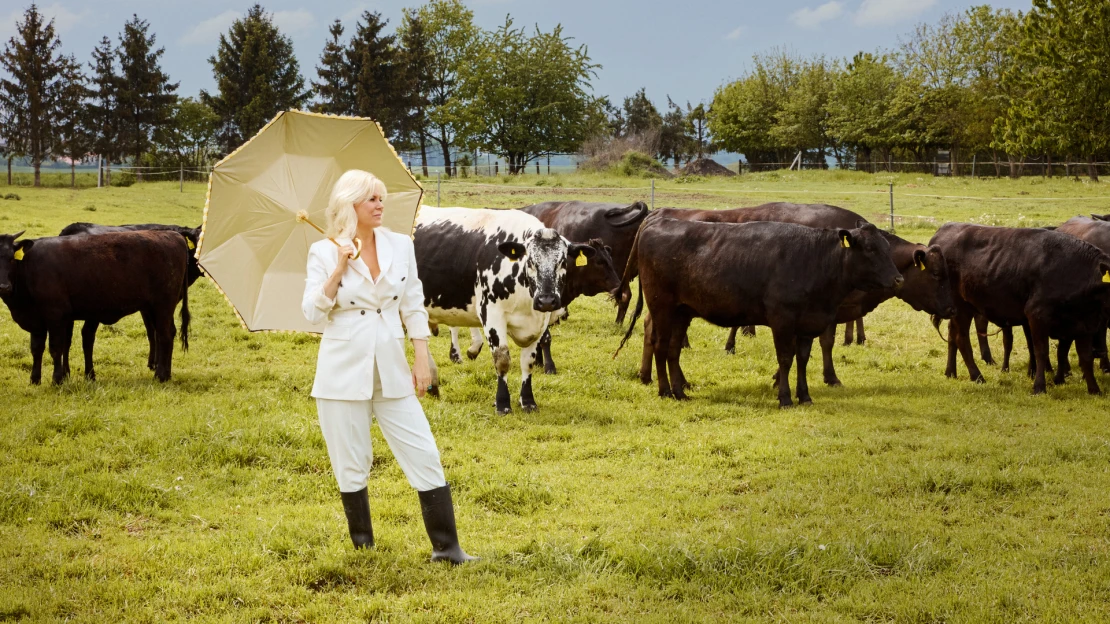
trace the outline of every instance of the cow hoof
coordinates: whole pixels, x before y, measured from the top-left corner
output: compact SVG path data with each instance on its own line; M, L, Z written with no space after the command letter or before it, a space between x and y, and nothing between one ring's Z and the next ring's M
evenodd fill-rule
M983 362L988 365L993 365L996 363L995 362L992 357L988 356L987 356L983 358Z
M834 380L826 380L825 382L827 386L832 387L842 387L842 383L837 379L832 379Z
M986 378L981 375L980 375L973 380L976 384L985 384L986 382Z
M511 406L506 406L508 407L497 407L496 409L498 413L498 414L503 415L511 414L512 410Z
M522 408L525 413L530 413L534 412L538 409L538 405L533 403L534 404L528 404L522 405Z
M652 380L652 376L650 374L648 375L639 375L638 377L642 384L647 385L651 384Z
M41 385L41 378L31 378L30 382L31 384L36 386Z
M727 355L735 355L735 348L726 348L725 351Z
M803 406L811 406L813 403L812 399L808 398L804 399L799 398L798 405Z
M473 351L469 350L467 351L467 355L470 360L472 360L476 359L479 355L481 351L481 348L478 349Z
M555 375L557 374L557 370L555 366L546 366L543 368L543 372L548 375Z
M945 375L946 378L955 379L957 378L957 374L955 372L947 371L946 370Z
M457 364L462 364L462 359L460 353L456 350L452 349L449 354L449 359L452 363Z
M660 390L657 395L661 398L669 398L673 397L671 390L667 389L663 390Z
M1008 365L1001 367L1001 372L1006 373L1010 372L1009 371L1009 367Z
M1093 395L1100 395L1102 394L1100 390L1101 389L1096 388L1094 389L1088 389L1088 394Z
M96 381L96 376L94 372L86 372L85 375L86 380L92 382Z
M1032 394L1035 395L1039 395L1046 394L1046 390L1042 387L1043 388L1034 387L1033 390Z
M1058 374L1053 377L1053 381L1054 385L1063 385L1066 383L1067 375Z

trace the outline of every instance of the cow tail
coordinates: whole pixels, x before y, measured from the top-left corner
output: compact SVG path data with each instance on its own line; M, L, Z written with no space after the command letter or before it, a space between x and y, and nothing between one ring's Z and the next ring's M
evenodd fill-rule
M647 221L645 220L638 228L624 273L621 284L617 292L623 290L638 274L638 246L641 234ZM643 303L642 280L638 280L637 301L629 327L618 348L614 354L612 359L616 359L633 332L634 328L643 309Z
M189 275L188 265L186 268L182 284L183 288L181 314L181 340L183 351L188 351L189 346L188 341L188 332L191 316L188 307Z

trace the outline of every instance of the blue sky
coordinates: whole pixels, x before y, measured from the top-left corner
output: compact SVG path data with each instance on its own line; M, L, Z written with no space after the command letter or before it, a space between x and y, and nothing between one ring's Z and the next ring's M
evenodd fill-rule
M804 55L822 53L836 58L893 46L919 22L933 22L946 12L958 12L978 3L953 0L810 0L665 2L654 0L548 0L543 2L512 0L475 0L468 2L480 27L495 29L509 13L518 25L538 24L545 31L562 22L565 34L589 46L591 57L603 66L594 82L595 93L609 96L616 104L642 86L661 108L668 94L678 102L710 101L717 86L744 73L753 54L779 45ZM179 2L159 0L44 0L39 6L44 13L55 18L65 51L88 63L92 49L104 34L115 38L133 12L150 22L159 46L164 46L163 68L180 84L180 95L192 95L215 86L207 58L214 53L218 36L254 2L240 0ZM419 0L332 1L270 0L262 3L285 33L292 38L305 80L312 79L331 22L339 17L349 31L363 10L378 10L395 28L405 7L416 6ZM29 2L6 0L0 4L0 36L6 43ZM986 4L1025 11L1031 6L1029 0L995 0Z

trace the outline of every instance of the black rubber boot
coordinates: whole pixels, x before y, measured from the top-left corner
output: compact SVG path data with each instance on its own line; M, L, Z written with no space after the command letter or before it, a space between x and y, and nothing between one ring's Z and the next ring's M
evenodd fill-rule
M456 565L479 559L466 554L459 544L451 494L449 484L432 490L418 492L421 504L422 515L428 535L433 547L432 562L448 561Z
M368 498L368 492L367 487L355 492L341 492L342 501L348 524L350 536L355 549L370 548L374 547L374 542Z

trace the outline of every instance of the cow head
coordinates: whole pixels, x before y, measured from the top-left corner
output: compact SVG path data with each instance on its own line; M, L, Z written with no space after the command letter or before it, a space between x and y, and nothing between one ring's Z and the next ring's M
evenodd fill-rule
M621 280L613 265L611 248L607 246L599 239L591 239L587 245L594 250L595 254L588 258L583 255L580 259L576 253L568 253L568 261L567 290L574 295L593 296L604 292L613 293L619 288Z
M878 229L872 224L861 221L854 230L842 229L837 232L848 276L856 289L868 291L889 288L899 289L904 280L891 259L889 244Z
M912 264L902 271L904 282L897 296L916 310L921 311L944 318L951 318L955 313L946 262L940 247L935 244L924 249L918 248L913 253Z
M508 241L500 244L497 249L510 260L524 261L524 277L533 301L533 309L542 312L551 312L562 307L561 296L566 284L568 258L577 259L580 255L588 260L596 255L596 250L588 245L570 243L553 229L543 228L529 235L524 243L516 241Z
M27 252L32 248L34 241L30 240L16 241L24 232L20 232L13 235L0 234L0 296L10 295L14 290L14 275L17 263L22 262Z

